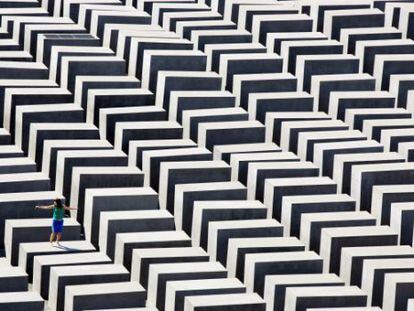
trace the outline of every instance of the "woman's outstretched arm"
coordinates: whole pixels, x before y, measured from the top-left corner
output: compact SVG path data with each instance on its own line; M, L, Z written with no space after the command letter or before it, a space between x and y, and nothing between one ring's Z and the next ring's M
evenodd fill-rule
M78 209L73 207L67 206L66 205L64 206L65 210L76 210Z
M42 206L38 205L40 206L35 206L35 209L43 209L48 210L46 209L51 209L55 206L53 205L48 205Z

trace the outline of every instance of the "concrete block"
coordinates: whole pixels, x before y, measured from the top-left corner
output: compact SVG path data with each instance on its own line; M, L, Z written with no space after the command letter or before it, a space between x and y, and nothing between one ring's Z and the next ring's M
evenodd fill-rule
M414 250L408 246L390 245L383 245L385 246L355 247L345 247L342 249L341 256L340 277L345 281L347 285L355 285L360 287L362 283L362 275L364 264L366 260L382 259L413 258L414 256Z
M138 210L134 211L112 211L102 212L100 217L99 236L99 249L104 252L113 259L115 255L115 252L117 235L121 233L134 232L161 231L175 230L174 219L168 211L164 210Z
M243 238L266 237L281 237L283 234L283 228L275 219L263 219L259 220L243 220L221 221L213 222L209 224L208 248L207 250L212 260L217 260L226 265L227 259L228 244L231 238Z
M398 235L387 226L360 226L356 228L354 227L325 228L322 232L320 246L320 254L324 261L324 272L330 272L339 273L341 252L342 248L352 245L352 247L363 246L378 246L397 245Z
M50 280L50 272L52 267L61 266L91 265L103 264L107 264L111 263L111 259L105 254L98 252L86 251L88 252L72 253L54 253L43 255L35 256L33 262L33 290L38 292L45 300L48 299Z
M92 284L114 282L112 283L121 282L125 282L129 280L129 272L121 265L106 264L102 265L88 265L64 266L52 267L50 273L50 281L48 305L52 308L58 310L64 310L65 307L66 291L67 286L74 285Z
M221 310L230 310L235 309L242 311L263 311L266 309L266 305L260 296L255 293L250 294L227 294L215 295L195 296L189 297L185 299L185 306L184 311L218 310L218 308Z
M143 287L137 282L116 282L112 283L108 283L94 284L92 287L90 284L80 285L71 285L65 287L65 297L64 310L84 310L90 308L112 308L110 307L116 308L143 307L145 304L146 293Z
M245 261L244 282L249 292L257 292L262 296L264 293L265 281L266 275L277 274L287 274L310 273L321 273L323 261L315 252L293 251L290 252L282 252L247 254Z
M308 195L314 195L333 194L337 193L337 185L330 179L326 177L298 177L296 178L283 178L267 179L265 183L264 196L264 203L268 209L268 217L272 217L277 220L281 220L282 208L282 199L287 196Z
M19 247L20 243L37 242L45 241L51 231L52 221L51 219L39 218L34 223L33 219L8 219L5 223L5 249L6 255L11 265L16 266L19 261ZM71 218L66 218L64 221L64 230L63 241L80 240L81 230L80 224L75 220Z
M161 231L143 232L121 233L117 235L115 255L114 263L124 264L129 269L131 269L132 263L133 249L152 248L191 247L191 240L189 236L182 231L170 230L172 231Z

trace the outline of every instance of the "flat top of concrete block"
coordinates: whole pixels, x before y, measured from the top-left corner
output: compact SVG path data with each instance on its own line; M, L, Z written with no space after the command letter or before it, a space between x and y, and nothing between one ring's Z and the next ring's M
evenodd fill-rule
M264 60L268 59L271 60L281 59L281 56L277 54L273 53L263 52L265 53L243 53L225 54L220 57L220 62L223 63L233 60L239 60L243 61L254 60Z
M38 87L34 88L13 88L9 90L8 91L13 94L23 95L36 94L47 94L51 95L56 94L61 94L68 95L72 93L68 90L63 88L47 87Z
M319 185L337 185L334 181L327 177L299 177L297 178L274 178L266 179L266 183L274 187L283 186L298 186Z
M362 295L365 296L364 292L356 286L314 286L310 287L288 287L286 290L286 298L291 297L317 297L346 296L358 296Z
M406 152L408 150L413 148L414 146L414 142L404 142L399 144L399 149L400 151L404 151Z
M245 74L238 74L234 75L233 80L234 78L234 84L240 83L240 81L257 81L270 80L275 81L279 79L292 79L296 80L297 79L293 74L284 72L285 73L275 73Z
M184 155L192 154L196 155L197 154L210 154L211 152L205 148L199 147L194 146L194 147L185 148L169 149L165 149L151 150L143 151L143 163L148 161L153 158L160 157L164 157L168 156L168 157Z
M393 286L395 286L400 283L403 283L414 284L414 273L412 272L405 272L401 273L391 273L386 275L385 278L386 278L385 281L393 284ZM385 288L387 288L386 285Z
M250 294L244 293L242 294L231 294L211 295L189 296L185 298L185 306L190 305L195 307L210 306L214 306L237 305L250 304L265 303L262 299L258 294L254 293Z
M75 296L80 296L85 295L85 296L98 294L99 295L116 293L129 292L141 292L145 290L139 282L116 282L112 283L103 283L93 284L93 287L89 284L81 285L73 285L65 287L66 293Z
M342 248L342 254L347 257L369 256L388 255L410 254L414 254L414 249L407 245L386 245L382 246L358 247L346 247Z
M289 262L308 260L323 260L319 255L312 251L297 251L295 252L282 252L260 253L256 253L246 254L246 268L249 266L248 263L253 264L260 262L280 262L291 261Z
M230 115L246 114L247 113L244 109L237 107L230 107L228 108L222 108L200 109L195 109L187 110L183 111L183 126L186 127L190 125L190 121L195 117L211 116Z
M205 53L210 55L213 50L218 50L222 51L238 49L258 49L263 48L264 50L264 46L259 43L255 42L251 42L253 43L239 43L219 44L207 44L205 47Z
M117 124L117 128L128 129L147 129L145 130L154 129L162 129L177 128L181 128L180 124L174 121L137 121L135 122L121 122Z
M399 202L397 203L392 203L391 206L392 209L397 208L395 209L406 210L414 210L414 202Z
M267 40L273 40L276 38L280 39L289 38L287 39L296 38L326 38L328 37L324 34L320 32L272 32L267 34Z
M59 159L68 158L92 158L113 157L122 157L127 155L121 151L113 149L109 150L103 149L105 150L77 150L59 151L58 153L58 161L60 160Z
M85 193L85 197L89 196L94 197L112 197L127 195L156 195L157 193L152 188L148 187L121 187L117 188L87 188Z
M64 264L83 263L99 261L110 261L110 258L106 254L99 252L89 252L85 253L80 253L56 254L50 255L46 255L36 256L34 259L34 265L38 264L41 265L53 265Z
M219 145L215 146L214 151L216 154L216 150L219 153L244 152L247 150L247 151L251 151L272 150L280 150L280 147L273 143L254 143L252 144L239 144Z
M388 139L393 136L413 136L413 128L403 128L401 129L386 129L381 131L382 137L381 137L383 141L383 137L387 137ZM385 126L389 124L387 122L380 122L380 124L383 123ZM382 120L385 121L387 120ZM414 126L414 121L413 124Z
M323 235L328 236L326 237L333 238L338 237L340 238L360 236L375 236L382 235L380 236L391 235L397 235L396 231L391 230L389 226L358 226L357 229L355 227L323 228Z
M101 80L107 81L108 77L107 75L81 75L76 77L77 82L80 83L95 81L103 81ZM112 77L111 75L111 81L114 82L135 82L139 81L136 77L130 76L117 76L113 75ZM121 24L117 24L117 28L120 28L121 32L122 31L122 27L128 27L132 26L136 27L147 26L149 25L133 25ZM149 31L149 29L146 29L145 32Z
M101 115L111 115L129 113L137 113L158 112L162 112L166 111L163 108L155 106L134 106L132 107L120 107L100 108L99 110Z
M337 100L351 98L362 98L373 99L373 97L384 98L390 98L394 99L396 97L395 96L385 91L332 91L334 92L330 92L331 100Z
M16 158L4 158L0 159L0 166L21 165L35 165L35 162L31 159L22 157L18 157ZM0 135L2 134L1 132Z
M224 200L220 201L195 201L194 204L194 208L207 209L217 209L221 208L225 209L234 208L266 208L263 203L257 200Z
M75 149L78 147L99 147L112 146L109 142L105 140L95 139L77 139L71 140L63 139L61 140L45 140L44 142L44 146L45 150L54 148L65 147L72 147Z
M355 170L355 174L361 173L364 172L373 172L401 170L407 170L409 171L414 169L414 164L412 163L383 163L381 164L372 164L360 166L356 166L356 167L352 169Z
M231 157L231 163L232 165L238 162L243 161L267 160L275 160L296 159L300 160L299 159L294 153L290 152L264 152L262 153L259 152L255 153L247 153L233 154Z
M281 170L288 169L292 171L296 169L300 170L313 168L315 169L319 168L312 162L252 162L254 163L249 163L249 170L267 170L265 169L274 170Z
M270 112L266 114L266 119L276 118L279 119L287 119L291 118L295 119L300 118L325 118L331 121L331 117L324 112L311 112L313 111L305 112L301 112L303 111L297 112L285 112L281 111L283 112Z
M376 67L380 68L380 63L384 62L389 61L406 62L404 61L412 62L413 60L412 54L377 54L375 57ZM374 74L376 71L377 70L374 70Z
M78 250L81 251L91 250L95 250L95 247L90 243L86 241L63 241L60 246L53 245L49 242L38 242L20 243L19 253L23 251L27 253L33 253L54 252L62 252Z
M198 262L192 263L194 262L182 263L168 263L154 264L150 266L150 272L153 272L157 274L170 273L178 273L212 271L226 271L225 267L218 262L214 262L210 261L211 262Z
M32 129L41 130L98 130L96 126L92 124L88 123L34 123L30 126L34 128Z
M24 291L22 292L4 292L0 293L0 306L1 304L14 303L20 302L37 301L43 301L39 294L33 291Z
M370 75L366 73L343 73L345 74L325 75L316 75L312 76L312 95L315 91L319 92L318 86L319 86L321 82L345 81L362 80L375 80L375 78Z
M157 56L205 56L201 51L197 50L145 50L144 53L144 57L148 55L148 57ZM213 30L216 31L218 30Z
M0 68L6 68L33 69L42 69L44 70L48 69L43 63L39 62L25 62L21 61L17 62L13 61L0 61ZM27 82L26 80L26 84L27 86Z
M378 141L372 140L364 140L360 141L345 141L335 142L321 143L315 144L315 150L321 149L322 150L340 149L351 148L372 147L377 147L382 145L377 142Z
M188 240L191 238L183 231L152 231L150 232L141 232L123 233L119 233L116 235L117 241L121 241L125 243L132 242L142 242L161 241L184 240L182 239Z
M352 109L347 109L346 112L346 119L355 115L368 115L389 114L396 115L399 114L405 114L409 113L406 109L402 108L363 108L357 109L359 108L356 108Z
M198 37L205 36L249 36L252 34L251 33L243 29L209 29L207 30L193 30L191 36L193 41L197 41Z
M214 129L229 129L250 128L264 128L264 126L261 122L257 121L240 121L238 122L227 121L223 122L216 122L200 123L199 126L199 132L205 129L209 130Z
M297 58L297 68L302 68L304 67L299 64L309 61L322 61L341 60L355 60L359 61L359 58L355 57L354 55L346 54L324 54L322 55L316 54L312 55L298 55Z
M63 266L59 266L51 267L51 273L59 276L60 277L64 276L87 275L93 275L116 274L129 274L128 270L122 265L114 264L100 264L96 265L85 265Z
M306 92L300 91L296 92L272 92L266 93L250 93L249 96L249 100L256 101L254 100L269 99L285 99L290 98L288 99L295 98L313 98L313 96Z
M378 307L349 307L341 308L337 307L339 308L315 308L307 309L307 311L380 311L382 310Z
M219 289L229 288L244 287L243 283L236 278L220 278L216 279L209 279L191 280L175 281L171 281L167 283L167 290L170 288L176 291L194 290L201 289L210 289L221 288Z
M353 9L335 10L331 10L333 11L327 10L325 13L325 15L330 16L335 16L348 15L352 16L357 15L376 14L382 14L384 13L380 10L376 8L368 8L364 9Z
M319 46L342 46L342 44L336 40L329 39L327 40L310 40L290 41L283 41L281 44L281 55L287 53L288 53L288 49L292 47L298 47Z
M372 161L385 160L396 159L400 159L404 158L400 155L394 152L389 152L385 153L381 152L377 152L373 153L369 153L370 157L368 158L366 153L341 154L335 155L335 161L342 162L364 161ZM388 187L386 186L374 186L374 188L379 187ZM401 186L397 189L401 190Z
M72 171L72 174L86 175L87 174L95 175L104 174L114 174L112 175L121 174L142 174L142 172L139 168L130 166L126 167L114 166L115 167L107 166L101 167L103 166L96 167L90 166L88 167L74 167Z
M161 71L160 71L158 75L160 79L172 78L181 77L188 77L189 74L188 71L172 71L165 70ZM195 71L191 71L191 77L198 78L221 78L221 76L216 73L217 72ZM161 91L164 92L164 90Z
M324 283L343 282L343 280L334 273L325 273L323 274L298 274L276 275L266 275L265 280L265 284L277 285L280 284L284 285L295 284L303 284Z
M15 182L24 181L45 180L50 179L45 174L37 172L32 172L34 173L22 173L2 174L0 176L0 183Z
M298 204L307 204L331 202L351 202L355 201L353 198L346 194L326 194L324 195L307 195L289 196L283 197L283 204L291 205Z
M336 212L314 213L304 213L302 216L302 221L306 223L307 222L320 222L340 221L363 220L375 220L376 218L366 211L358 211L354 212L352 211L342 211L340 212ZM355 231L359 230L354 228Z
M0 196L0 202L13 202L26 201L47 200L52 200L56 198L63 198L62 195L57 192L53 191L39 191L39 192L7 193L1 193Z
M360 28L347 28L341 29L341 38L342 36L342 32L344 32L347 34L344 36L355 34L359 35L362 34L367 34L388 33L390 32L395 33L399 32L397 28L391 27L362 27ZM380 40L383 41L385 40Z
M16 277L27 277L27 273L22 269L19 267L10 266L10 265L5 263L3 264L0 260L0 280L1 278Z
M364 51L359 51L359 49L364 49L365 47L382 46L404 45L410 45L414 43L413 40L409 39L389 39L385 40L376 40L358 41L356 45L356 48L357 54L363 52ZM360 55L363 56L363 55L364 54Z
M230 249L234 248L234 250L241 248L246 248L269 247L275 247L298 246L304 246L303 242L295 237L261 237L257 238L233 238L229 239L229 252L230 254Z
M116 95L152 95L152 91L151 93L148 89L140 88L133 88L127 89L129 88L124 88L116 89L113 88L109 89L91 89L88 91L88 95L92 100L96 95L100 96L109 95L107 96Z
M209 168L229 168L229 166L226 162L219 160L215 161L198 161L172 162L162 162L161 165L161 169L165 168L165 169L169 170L170 169L188 169Z
M158 140L136 140L130 141L130 148L143 147L156 147L161 146L159 147L170 146L182 146L180 145L198 146L195 142L190 139L162 139Z
M100 219L101 223L121 219L141 219L164 218L168 218L173 217L169 211L165 210L130 210L126 211L109 211L101 212Z
M414 74L393 74L390 76L391 82L409 81L410 81L414 80ZM398 82L395 86L394 83L390 83L390 84L391 89L397 88L399 87Z
M131 308L113 309L104 309L84 310L87 311L158 311L158 309L150 307L144 307L142 308Z
M349 126L342 121L340 120L330 120L326 119L328 120L311 120L289 121L282 124L282 131L286 128L305 128L322 127L343 126L347 127ZM283 136L282 134L282 138L284 138Z
M248 228L260 228L264 227L265 228L273 226L279 227L282 225L274 219L259 219L257 220L240 220L224 221L220 221L210 222L209 225L209 231L212 230L225 229Z
M23 152L20 148L15 145L3 145L1 149L0 150L0 154L5 153L23 153Z
M28 80L26 79L0 79L0 86L10 86L14 87L23 86L27 86ZM42 79L31 79L30 81L30 85L34 87L41 86L54 86L54 87L58 86L56 82L50 80Z
M210 191L217 190L224 190L241 189L245 189L246 187L238 181L233 181L235 182L215 182L199 183L179 184L175 186L175 189L176 193L183 192L183 193L188 192Z
M289 20L287 21L307 20L311 20L311 19L308 15L304 14L271 14L267 15L256 15L252 18L254 19L253 24L257 19L257 22L266 21L282 21Z
M208 254L200 247L170 247L166 248L147 248L133 249L133 258L164 258L182 256L205 256Z

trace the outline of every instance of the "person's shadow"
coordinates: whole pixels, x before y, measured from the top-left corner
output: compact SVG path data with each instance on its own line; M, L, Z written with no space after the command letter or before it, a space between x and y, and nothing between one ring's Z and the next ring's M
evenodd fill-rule
M63 245L61 244L57 245L54 245L55 248L58 248L69 252L82 251L80 250L75 248L71 248Z

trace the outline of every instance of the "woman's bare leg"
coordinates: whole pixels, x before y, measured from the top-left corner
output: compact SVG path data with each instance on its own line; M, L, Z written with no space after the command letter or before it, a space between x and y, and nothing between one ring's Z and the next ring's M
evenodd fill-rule
M62 235L60 232L58 233L57 233L56 237L56 241L59 246L60 243L58 242L60 242Z
M52 232L50 235L50 243L53 243L55 236L56 235Z

